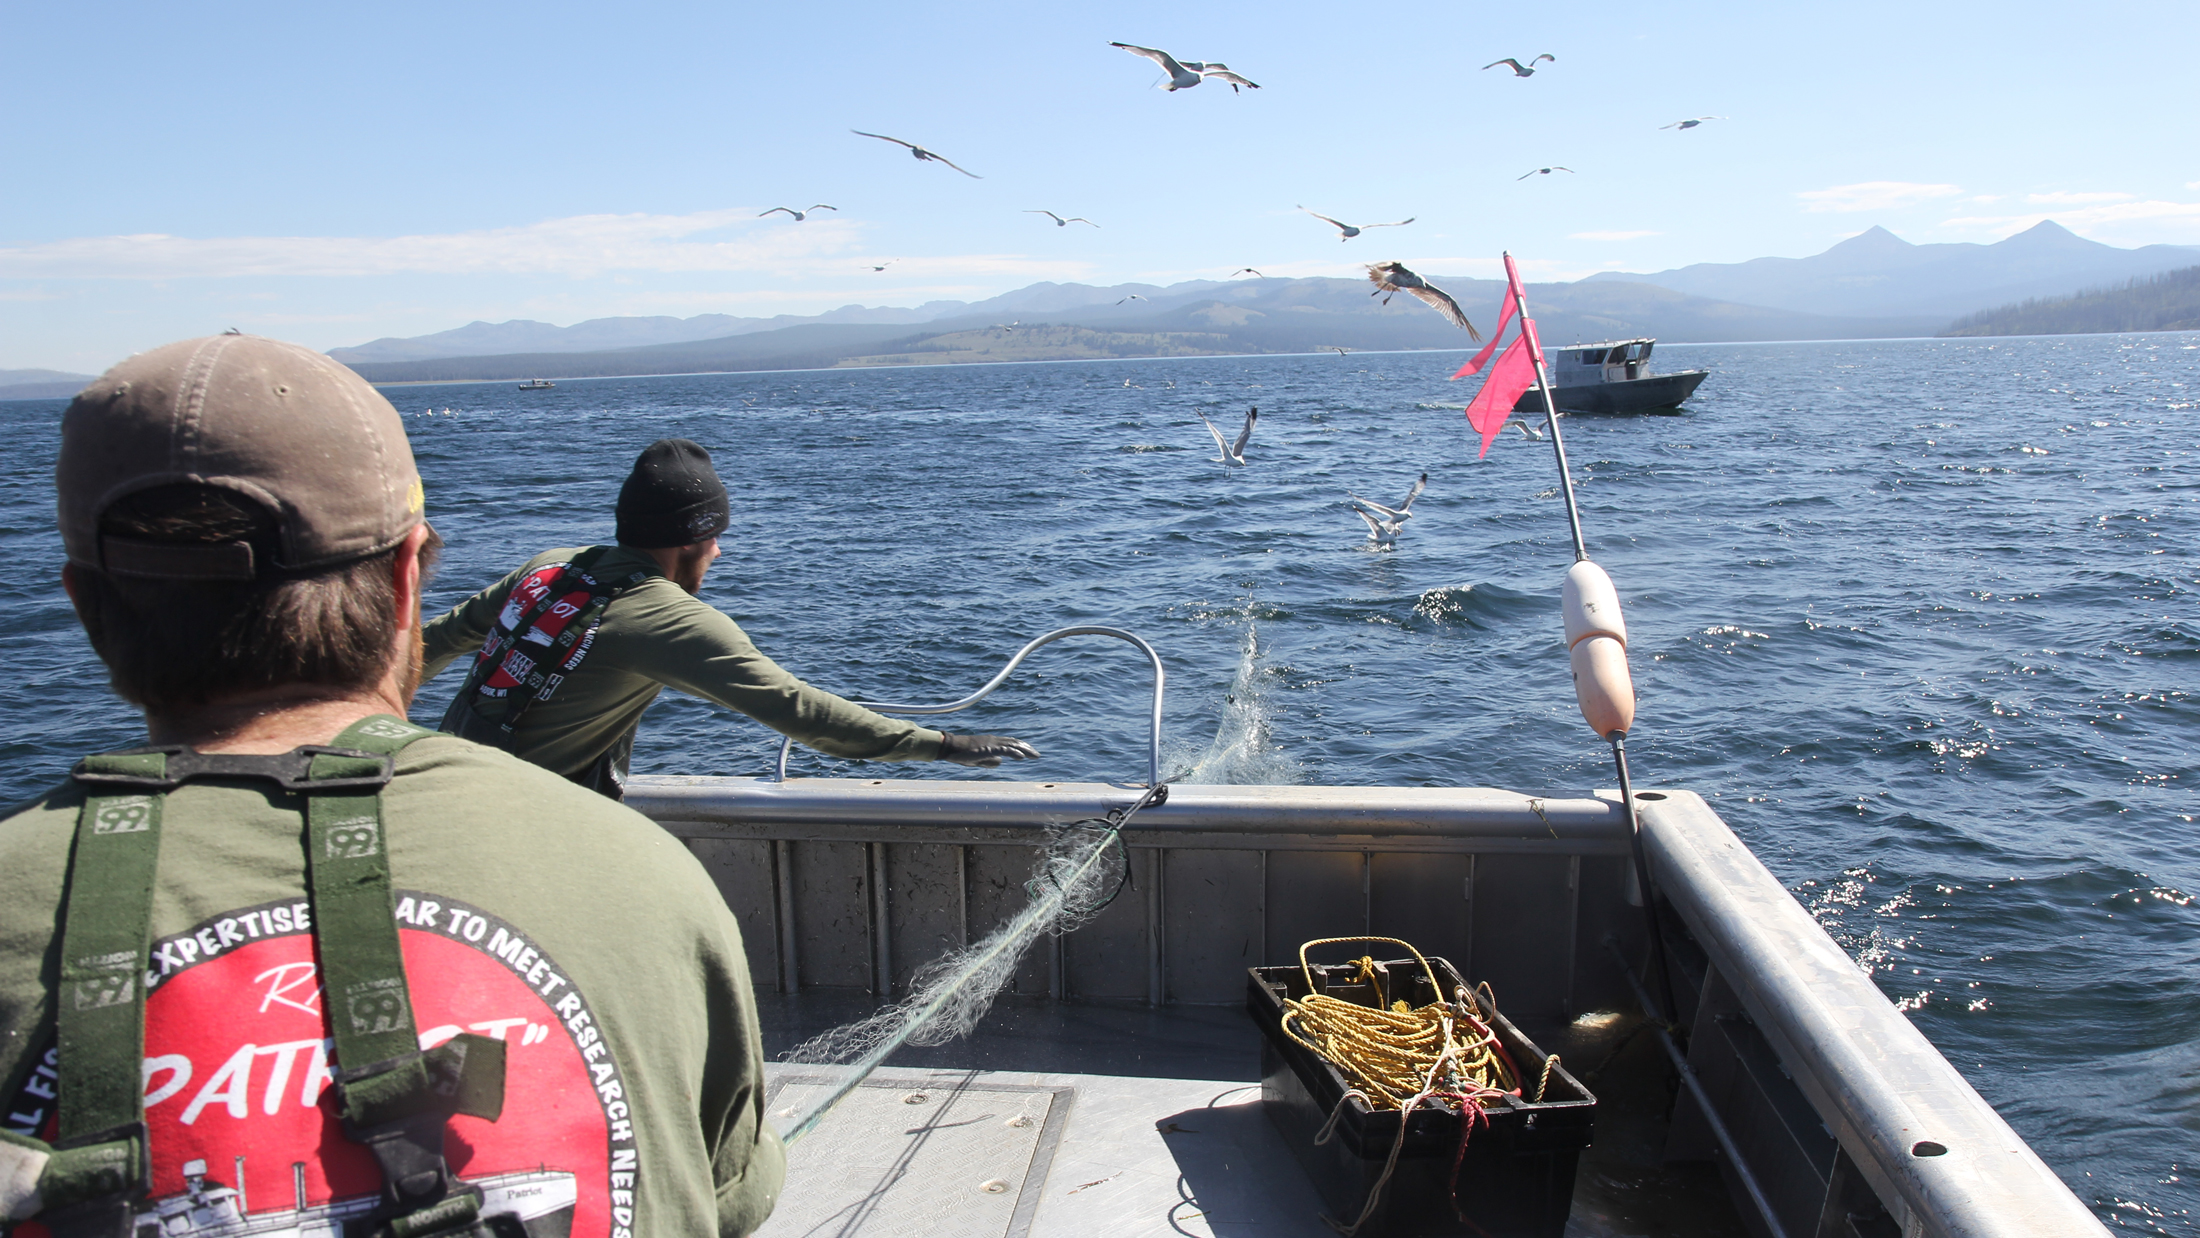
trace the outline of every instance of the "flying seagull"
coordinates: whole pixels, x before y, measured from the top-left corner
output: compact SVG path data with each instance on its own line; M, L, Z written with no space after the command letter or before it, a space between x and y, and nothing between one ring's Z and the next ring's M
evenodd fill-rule
M872 264L866 264L870 270L877 272L881 272L899 260L895 259L882 264L870 265Z
M1369 527L1369 541L1379 544L1394 543L1404 524L1411 516L1410 507L1425 489L1429 478L1425 472L1418 479L1401 505L1396 510L1352 494L1353 510Z
M1353 226L1309 210L1301 205L1297 208L1338 228L1341 232L1340 241L1347 241L1361 234L1365 229L1386 226L1401 226L1414 222L1414 217L1408 217L1406 220L1357 226Z
M1116 303L1118 306L1132 300L1146 300L1149 299L1140 294L1130 294Z
M1502 58L1484 66L1485 70L1502 65L1510 65L1517 77L1523 78L1532 76L1536 71L1535 65L1547 61L1555 63L1555 56L1546 53L1536 56L1524 65L1519 60L1512 58Z
M854 134L886 141L907 147L915 158L921 161L937 161L967 176L977 179L983 179L976 174L968 172L944 157L915 144L893 137L860 131L850 130Z
M1663 129L1674 129L1684 131L1698 126L1706 121L1728 119L1722 116L1703 116L1682 120L1658 128Z
M1555 171L1562 171L1573 173L1573 169L1556 165L1531 170L1515 180L1524 180L1531 176L1540 174L1547 175Z
M1201 413L1195 412L1210 431L1222 455L1216 461L1229 466L1242 466L1247 464L1243 453L1253 431L1258 415L1257 407L1251 407L1248 412L1243 428L1234 444L1226 444L1220 431Z
M782 206L772 208L759 214L759 219L772 213L783 212L790 214L796 223L803 222L807 217L808 213L820 210L828 210L837 211L837 207L826 204L814 204L802 210L798 210Z
M1350 349L1342 346L1321 346L1322 350L1334 351L1341 357L1349 354Z
M1544 431L1532 427L1526 422L1515 420L1508 423L1512 427L1518 429L1524 437L1540 442L1544 437Z
M1072 217L1065 219L1048 210L1039 209L1037 210L1027 210L1022 213L1037 213L1044 214L1054 221L1058 227L1065 227L1070 222L1081 222L1097 228L1100 226L1082 217Z
M1249 268L1241 268L1231 273L1227 278L1234 278L1239 275L1244 274L1251 274L1258 278L1266 278L1262 273L1255 269Z
M1171 92L1196 86L1208 76L1231 84L1234 94L1241 87L1260 89L1257 84L1229 70L1229 66L1215 62L1180 61L1165 51L1112 41L1110 45L1153 61L1170 77L1163 89Z
M1466 330L1472 339L1480 340L1479 333L1453 298L1398 262L1384 262L1367 267L1369 280L1377 285L1372 295L1406 292L1438 311L1456 325ZM1389 304L1390 296L1385 294L1383 305Z

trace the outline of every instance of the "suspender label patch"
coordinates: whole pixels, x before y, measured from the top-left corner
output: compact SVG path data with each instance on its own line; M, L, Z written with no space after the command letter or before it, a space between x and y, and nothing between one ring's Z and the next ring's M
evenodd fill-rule
M346 994L346 1009L350 1029L354 1034L368 1035L388 1032L403 1027L409 1016L405 982L399 978L388 978L359 985Z
M134 1000L135 988L133 976L125 971L120 974L96 977L76 982L73 987L72 1004L79 1011L125 1005ZM123 966L128 968L128 959Z
M153 802L150 796L125 796L111 799L99 808L93 823L93 833L97 835L127 834L144 832L150 827Z
M379 821L372 817L358 817L331 823L327 828L326 839L327 859L359 859L372 857L378 853Z

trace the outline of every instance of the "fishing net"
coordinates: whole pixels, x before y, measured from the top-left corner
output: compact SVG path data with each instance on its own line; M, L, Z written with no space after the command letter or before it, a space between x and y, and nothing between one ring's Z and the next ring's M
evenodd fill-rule
M1027 902L1017 915L978 942L943 955L913 974L908 996L865 1019L827 1031L785 1052L783 1061L842 1066L836 1087L793 1118L781 1136L789 1144L807 1134L827 1111L903 1044L939 1045L969 1033L986 1016L998 994L1013 980L1021 956L1040 938L1074 931L1115 898L1128 880L1127 852L1119 837L1120 824L1161 795L1157 786L1116 817L1078 822L1049 831L1026 887Z

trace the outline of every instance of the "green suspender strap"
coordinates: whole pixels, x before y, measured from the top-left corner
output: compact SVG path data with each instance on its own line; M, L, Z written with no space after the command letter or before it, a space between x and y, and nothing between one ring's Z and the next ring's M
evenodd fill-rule
M165 793L194 778L253 779L307 796L307 874L325 1006L334 1043L335 1077L346 1134L372 1151L384 1175L382 1206L347 1230L347 1238L411 1238L479 1230L480 1192L453 1179L443 1156L444 1124L455 1113L496 1121L503 1103L504 1044L469 1032L421 1052L395 918L380 797L400 749L431 732L385 714L354 723L329 746L308 745L277 756L202 754L179 746L94 756L79 764L73 777L94 790L80 815L65 907L56 1030L59 1074L58 1136L38 1180L39 1217L58 1238L129 1238L151 1182L141 1079L151 907Z
M141 1068L152 897L165 795L137 792L93 794L80 812L67 887L59 986L56 998L56 1039L62 1077L54 1149L37 1182L43 1218L54 1235L130 1235L134 1226L134 1201L148 1194L151 1156L143 1116ZM87 757L78 770L140 788L164 781L168 755L157 750Z

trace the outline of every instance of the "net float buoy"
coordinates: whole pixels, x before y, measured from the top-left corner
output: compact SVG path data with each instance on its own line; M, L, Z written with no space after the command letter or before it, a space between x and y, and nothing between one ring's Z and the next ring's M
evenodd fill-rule
M1574 563L1565 576L1562 592L1562 610L1574 684L1581 713L1596 734L1608 740L1630 731L1634 719L1635 697L1625 652L1626 630L1616 589L1608 574L1592 561L1584 559Z

